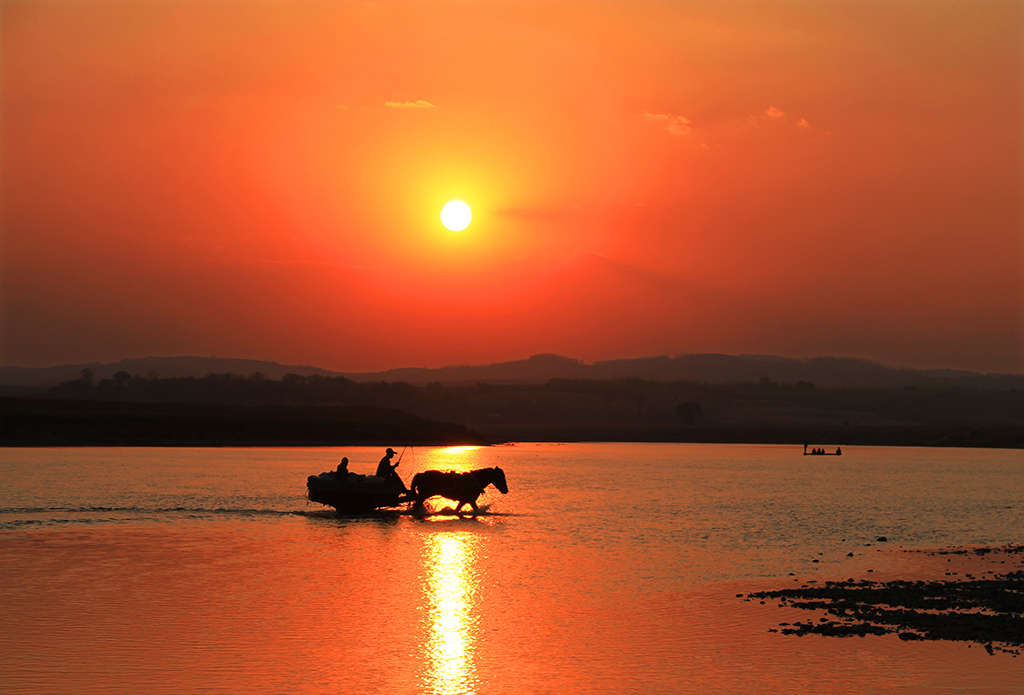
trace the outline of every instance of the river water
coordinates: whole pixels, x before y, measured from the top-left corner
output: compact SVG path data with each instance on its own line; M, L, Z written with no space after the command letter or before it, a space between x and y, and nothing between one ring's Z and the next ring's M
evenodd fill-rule
M1011 693L1024 684L1024 660L953 642L902 642L893 636L842 639L786 636L768 630L793 617L789 609L740 600L736 594L790 586L795 581L895 576L929 571L927 555L905 550L1024 542L1024 459L1019 451L849 447L842 457L802 457L800 448L750 445L523 444L502 446L405 449L398 470L407 482L417 470L503 467L511 490L506 496L489 487L477 518L446 515L439 500L425 520L402 512L347 520L305 499L305 476L331 469L346 454L352 471L371 474L383 452L379 448L183 449L109 448L0 449L0 691L7 693L426 693L438 695L524 693Z

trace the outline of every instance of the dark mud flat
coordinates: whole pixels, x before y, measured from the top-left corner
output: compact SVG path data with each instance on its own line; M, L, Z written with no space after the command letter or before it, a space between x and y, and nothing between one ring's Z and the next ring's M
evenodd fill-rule
M835 637L846 637L895 633L903 640L948 640L982 644L991 655L998 651L1018 656L1024 646L1024 570L1018 569L1006 573L974 569L978 576L970 571L955 579L874 581L850 579L845 581L807 582L798 588L749 593L745 599L778 600L779 605L823 613L820 618L781 624L779 631L784 634L801 636L813 634ZM959 556L965 560L1007 558L997 561L1001 565L1020 565L1024 557L1024 546L1007 546L998 548L953 549L934 551L914 551L936 556Z

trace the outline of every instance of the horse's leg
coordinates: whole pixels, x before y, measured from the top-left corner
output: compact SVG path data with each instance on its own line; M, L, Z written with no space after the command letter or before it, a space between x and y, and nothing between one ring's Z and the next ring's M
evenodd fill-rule
M415 514L423 516L426 512L425 501L429 496L429 493L419 488L415 488L412 492L413 496L413 503L412 507Z
M472 508L474 516L478 514L479 510L478 506L475 500L469 502Z
M459 514L461 509L466 503L463 501L459 501L458 505L456 506L454 510L455 514Z

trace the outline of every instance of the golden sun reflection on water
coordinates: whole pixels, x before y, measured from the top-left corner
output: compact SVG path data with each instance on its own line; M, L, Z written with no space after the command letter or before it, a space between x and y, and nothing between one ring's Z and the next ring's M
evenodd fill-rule
M442 451L446 453L457 455L476 451L482 449L483 447L476 445L460 445L456 446L445 447Z
M478 618L476 607L476 579L474 569L477 550L474 535L465 533L438 533L429 536L425 555L427 583L426 587L429 610L429 640L425 651L429 661L425 681L426 691L440 695L470 695L476 692L477 682L474 660L476 623Z

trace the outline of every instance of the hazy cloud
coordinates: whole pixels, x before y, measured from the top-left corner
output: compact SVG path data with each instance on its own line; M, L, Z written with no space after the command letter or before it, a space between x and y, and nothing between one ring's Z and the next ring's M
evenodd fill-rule
M693 132L692 122L688 119L682 116L667 114L644 112L643 116L644 120L665 123L665 130L671 134L677 136L688 135Z
M784 111L773 106L771 106L762 113L749 116L749 122L755 125L770 121L784 121L792 123L789 116ZM801 118L796 121L795 125L800 128L807 129L811 127L809 122L805 118Z
M406 109L429 109L436 108L434 104L424 100L418 100L414 101L406 101L402 102L394 101L386 101L385 106L393 108Z

